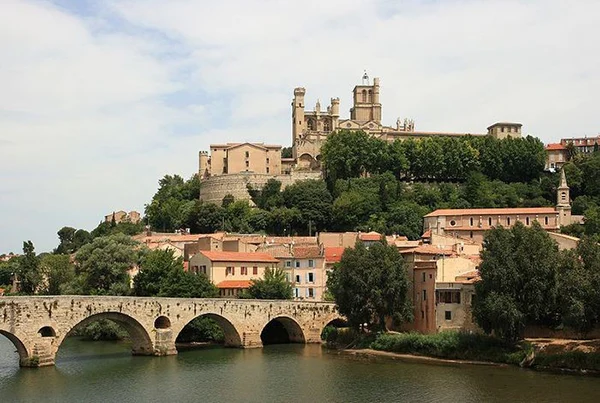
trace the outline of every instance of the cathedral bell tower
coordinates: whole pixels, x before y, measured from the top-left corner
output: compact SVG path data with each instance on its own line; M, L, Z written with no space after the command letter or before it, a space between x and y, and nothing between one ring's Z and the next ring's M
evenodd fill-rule
M355 86L353 92L353 108L350 110L351 120L362 121L364 122L373 120L379 124L381 121L381 105L379 97L380 86L379 85L379 78L374 78L371 86L369 78L365 70L361 85Z
M557 191L557 200L556 209L558 213L558 222L560 226L563 226L571 224L571 213L570 194L570 190L567 184L566 176L563 168L561 172L560 182Z

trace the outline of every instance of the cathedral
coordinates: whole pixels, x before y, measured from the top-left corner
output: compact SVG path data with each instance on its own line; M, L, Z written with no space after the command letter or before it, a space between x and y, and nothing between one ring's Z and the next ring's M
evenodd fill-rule
M410 119L396 119L396 126L387 126L382 124L382 105L380 101L380 78L374 78L372 84L365 71L360 85L356 85L353 90L353 101L349 119L340 119L340 98L331 98L330 103L323 111L318 100L313 111L306 111L304 99L306 92L305 88L299 87L294 89L294 96L292 104L292 154L296 169L311 170L320 170L320 149L329 134L339 129L362 130L374 137L387 141L402 140L410 138L419 138L443 136L462 136L469 135L476 136L491 135L498 138L513 137L521 137L521 124L517 123L501 122L488 126L486 134L480 133L430 132L415 130L415 122Z

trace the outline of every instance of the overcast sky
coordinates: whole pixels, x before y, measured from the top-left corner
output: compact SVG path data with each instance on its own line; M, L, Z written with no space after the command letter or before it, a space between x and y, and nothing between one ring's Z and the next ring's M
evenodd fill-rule
M342 117L348 117L352 89L366 69L371 77L380 77L384 123L394 125L397 117L415 119L417 130L483 132L494 121L522 122L524 131L550 143L569 136L598 135L598 98L600 91L600 1L498 1L303 0L298 1L241 0L237 1L135 0L94 1L88 0L1 0L0 13L0 253L21 250L23 240L32 239L39 252L50 250L59 243L55 232L64 225L91 230L112 210L142 210L156 190L158 179L168 173L190 177L197 169L197 154L213 142L244 141L290 144L290 104L294 87L305 86L310 108L319 97L324 108L331 97L340 96Z

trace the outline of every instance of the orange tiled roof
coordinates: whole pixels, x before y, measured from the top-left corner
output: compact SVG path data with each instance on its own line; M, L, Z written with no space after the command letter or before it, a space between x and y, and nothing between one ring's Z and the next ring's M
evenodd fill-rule
M426 217L447 216L483 215L506 215L513 214L511 215L522 214L555 214L557 213L554 207L535 207L533 208L492 208L470 209L438 209L424 216Z
M431 238L431 233L432 233L430 229L426 230L422 235L422 238Z
M362 233L359 235L359 239L362 241L380 241L382 236L379 233L372 231L368 233Z
M441 249L434 246L428 245L421 245L415 248L400 251L401 254L412 253L422 254L437 255L451 255L455 252L450 249Z
M566 147L563 145L559 143L550 143L545 146L545 149L549 151L553 151L566 150Z
M293 256L296 258L317 258L322 257L321 248L317 245L295 245L293 248Z
M324 249L325 259L327 263L335 263L340 262L341 258L342 255L345 249L344 247L325 247Z
M262 245L257 247L256 253L263 253L267 254L276 258L293 258L292 254L288 245L280 244L273 244L271 245Z
M251 262L274 263L278 263L279 261L270 255L265 253L247 252L233 252L211 251L199 251L199 253L205 256L212 261L230 262Z
M242 289L249 288L251 284L251 280L226 280L217 284L216 287L222 289Z

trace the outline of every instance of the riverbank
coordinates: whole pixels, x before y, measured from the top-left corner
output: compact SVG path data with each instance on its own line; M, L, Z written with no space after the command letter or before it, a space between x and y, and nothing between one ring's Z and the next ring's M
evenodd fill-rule
M600 376L600 340L569 340L541 339L525 340L515 344L507 343L487 335L456 332L445 332L428 335L413 333L392 333L360 335L356 341L348 345L347 341L350 335L342 331L335 335L329 335L327 344L331 347L337 348L344 354L365 357L385 358L403 361L447 365L516 366L549 372Z

